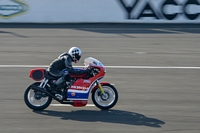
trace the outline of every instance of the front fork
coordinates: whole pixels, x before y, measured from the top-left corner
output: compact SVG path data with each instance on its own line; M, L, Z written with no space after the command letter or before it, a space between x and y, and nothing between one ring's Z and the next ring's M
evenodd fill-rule
M99 81L100 80L97 80L97 84L102 94L104 95L105 93Z

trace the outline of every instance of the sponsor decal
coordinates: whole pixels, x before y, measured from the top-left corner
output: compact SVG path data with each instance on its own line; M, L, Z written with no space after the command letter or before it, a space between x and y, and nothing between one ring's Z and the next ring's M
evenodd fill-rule
M94 60L93 63L93 64L97 66L97 64Z
M71 94L71 96L75 96L76 95L73 91Z
M88 89L88 87L80 86L71 86L72 89L81 90L87 91Z
M118 0L118 1L122 7L126 14L126 18L130 20L138 20L144 18L153 18L157 20L162 20L160 19L169 20L174 20L178 18L183 17L186 19L190 20L194 20L199 19L200 13L200 0L156 0L129 0L127 3L127 0Z
M83 83L89 83L90 85L91 81L89 80L84 80Z
M28 10L28 6L23 2L20 0L0 0L0 17L5 18L3 19L7 19L21 14L27 11Z

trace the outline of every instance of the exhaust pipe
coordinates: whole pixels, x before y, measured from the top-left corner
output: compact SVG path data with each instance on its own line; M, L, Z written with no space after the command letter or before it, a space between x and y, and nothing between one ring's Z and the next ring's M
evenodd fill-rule
M73 105L73 102L63 102L63 101L59 99L55 96L48 92L49 91L44 90L44 88L37 86L33 85L32 84L31 89L44 93L53 98L57 101L61 103L62 104L68 104Z
M49 92L45 90L41 87L33 85L32 87L31 85L31 89L44 93L51 97L57 99L55 100L60 100L58 99L53 95L49 93Z

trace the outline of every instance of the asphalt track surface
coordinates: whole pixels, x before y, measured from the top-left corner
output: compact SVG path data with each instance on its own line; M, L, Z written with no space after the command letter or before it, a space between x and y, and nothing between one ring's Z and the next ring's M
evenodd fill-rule
M116 24L61 24L57 25L35 24L0 24L0 133L61 133L65 132L82 133L103 133L107 132L112 133L200 133L200 90L199 92L200 84L199 80L200 72L200 25L185 24L183 25L176 24L172 25L168 24L138 24L134 25ZM107 72L103 81L108 81L115 84L119 94L119 100L115 107L108 111L102 111L93 106L81 107L81 108L57 106L49 106L46 110L34 112L26 106L23 100L23 95L25 90L28 85L34 82L28 76L30 70L32 65L43 65L48 66L53 59L72 46L77 46L81 48L83 52L83 56L81 60L77 65L82 65L84 58L90 56L98 59L106 66L122 66L121 68L107 68ZM123 66L137 66L136 68L124 68ZM12 65L23 65L17 67ZM88 104L92 104L91 99ZM53 104L58 104L55 100ZM24 66L25 65L30 65L30 67Z

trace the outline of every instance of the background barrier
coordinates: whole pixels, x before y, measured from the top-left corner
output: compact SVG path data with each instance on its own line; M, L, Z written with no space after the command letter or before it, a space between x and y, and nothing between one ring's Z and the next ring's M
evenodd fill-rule
M91 23L95 22L128 23L200 23L200 0L0 0L0 22L9 22L47 23Z

